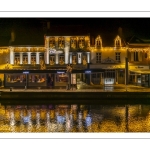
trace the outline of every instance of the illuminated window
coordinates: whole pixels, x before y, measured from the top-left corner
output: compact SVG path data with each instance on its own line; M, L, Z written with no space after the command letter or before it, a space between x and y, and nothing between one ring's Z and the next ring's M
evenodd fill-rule
M80 37L79 40L79 48L83 48L85 45L85 38L84 37Z
M23 53L23 64L28 64L28 58L27 53Z
M50 55L50 65L54 65L55 63L55 56L54 55Z
M31 64L36 64L36 54L35 53L31 53Z
M101 53L96 53L96 63L101 63Z
M100 36L98 36L95 41L95 44L96 48L101 48L102 46L102 40Z
M14 64L17 65L21 64L20 63L20 57L19 53L15 53L15 59L13 60L15 60Z
M44 61L44 53L40 53L39 56L40 63L42 61Z
M54 37L50 37L49 42L49 46L50 48L54 48L55 46L55 38Z
M74 55L72 57L72 64L76 64L77 62L77 57L78 56Z
M59 49L61 49L65 47L65 44L64 37L59 37L58 40L58 45Z
M120 47L121 45L121 39L118 35L115 39L115 47Z
M64 64L64 55L60 55L59 58L59 64L62 64L60 65Z
M116 61L120 62L120 52L116 52Z
M82 58L83 64L84 65L88 64L87 63L87 56L85 55L83 55L83 60Z
M72 48L76 48L77 46L77 38L75 37L71 37L70 42L71 49Z

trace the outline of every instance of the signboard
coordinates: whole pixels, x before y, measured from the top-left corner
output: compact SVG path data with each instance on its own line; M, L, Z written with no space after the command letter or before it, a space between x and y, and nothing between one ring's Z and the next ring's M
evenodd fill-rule
M85 71L85 74L90 74L92 72L90 71Z
M138 70L149 69L149 66L144 66L140 65L142 66L129 66L129 69L134 69Z
M24 71L23 74L29 74L29 71Z

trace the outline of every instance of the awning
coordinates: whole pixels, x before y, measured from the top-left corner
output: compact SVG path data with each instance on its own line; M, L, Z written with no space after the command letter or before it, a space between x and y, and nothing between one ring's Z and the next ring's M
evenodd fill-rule
M129 70L129 71L139 74L150 74L150 70Z

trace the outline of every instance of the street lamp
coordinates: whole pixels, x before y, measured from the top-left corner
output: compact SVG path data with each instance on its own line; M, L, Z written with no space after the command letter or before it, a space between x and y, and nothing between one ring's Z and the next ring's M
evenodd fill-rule
M68 74L68 85L67 90L70 90L71 83L71 79L72 67L69 63L67 66L67 71L66 71Z

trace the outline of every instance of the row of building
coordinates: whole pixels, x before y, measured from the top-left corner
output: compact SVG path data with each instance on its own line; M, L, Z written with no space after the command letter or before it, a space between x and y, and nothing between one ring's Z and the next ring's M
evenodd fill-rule
M101 35L91 36L91 34L84 34L78 35L74 34L70 35L55 34L55 32L48 35L43 36L44 45L34 45L30 44L22 45L16 42L13 38L13 32L12 35L12 43L8 45L2 45L0 48L0 84L5 87L39 87L43 88L48 87L65 87L69 84L76 85L82 82L91 85L98 85L102 84L104 85L125 84L125 58L128 58L128 82L126 83L150 87L150 73L149 69L150 46L150 42L143 41L143 40L135 36L131 36L127 41L121 35L117 34L111 39ZM71 70L69 75L67 68L68 65L71 65Z

